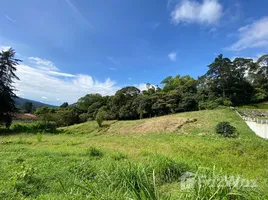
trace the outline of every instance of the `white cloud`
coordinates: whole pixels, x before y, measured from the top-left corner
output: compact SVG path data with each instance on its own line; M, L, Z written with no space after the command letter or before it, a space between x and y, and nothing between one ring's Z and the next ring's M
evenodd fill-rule
M10 46L0 46L0 51L6 51L10 49L12 47Z
M228 50L235 51L239 51L250 48L264 47L268 47L268 17L265 17L248 25L243 27L239 28L238 33L239 37L238 41L229 47L225 48Z
M9 21L14 22L16 21L14 20L7 15L5 15L5 16Z
M177 53L176 52L172 52L168 54L169 59L174 62L177 60Z
M206 24L210 24L208 25L215 24L222 17L223 13L223 9L222 5L217 1L219 0L203 0L202 4L197 1L193 0L183 0L182 2L176 5L174 10L171 13L172 22L176 24L183 23L191 23Z
M53 62L48 60L39 58L37 57L29 57L28 60L33 63L39 68L41 69L48 70L58 71L59 69L55 66Z
M17 90L17 95L22 95L26 98L33 99L38 101L42 100L44 101L53 103L58 102L58 103L65 102L73 103L77 101L81 97L89 93L99 93L103 95L113 95L118 88L115 84L116 83L109 78L105 80L107 81L101 82L93 79L91 76L83 74L78 75L68 74L57 71L47 71L42 69L36 68L21 64L17 66L17 71L16 73L21 80L15 82L15 86Z

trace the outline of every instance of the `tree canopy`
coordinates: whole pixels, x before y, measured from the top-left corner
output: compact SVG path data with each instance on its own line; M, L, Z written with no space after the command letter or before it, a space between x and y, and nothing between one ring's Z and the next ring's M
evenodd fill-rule
M15 103L16 94L14 93L15 89L13 85L14 81L20 79L15 75L16 70L16 66L22 61L20 60L15 58L15 52L11 47L9 50L0 52L0 122L4 122L5 124L8 129L12 121L12 116L17 110Z

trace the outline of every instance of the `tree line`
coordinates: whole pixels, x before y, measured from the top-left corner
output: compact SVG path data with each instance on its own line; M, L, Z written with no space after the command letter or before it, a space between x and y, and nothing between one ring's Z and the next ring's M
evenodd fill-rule
M133 86L124 87L111 96L103 96L99 94L88 94L78 100L78 102L72 105L65 103L55 112L61 115L58 118L62 120L63 115L67 124L83 122L96 119L99 124L104 120L130 120L146 118L182 112L216 108L222 106L238 106L252 103L256 103L268 100L268 55L262 56L258 61L254 62L253 59L241 58L237 58L232 61L228 58L224 58L223 55L219 55L208 67L208 71L203 75L195 79L189 75L185 76L178 75L174 77L170 76L166 77L161 83L161 87L149 84L146 85L148 89L141 91Z
M36 110L36 114L45 120L54 121L60 126L64 126L96 119L99 121L105 120L132 120L165 115L174 113L207 109L213 109L222 106L236 106L260 102L268 100L268 55L261 56L256 62L252 59L244 58L237 58L233 60L224 57L220 55L209 65L206 73L196 79L188 75L184 76L178 75L174 77L169 76L160 83L161 87L147 83L147 90L141 91L133 86L128 86L121 89L111 96L103 96L99 94L88 94L78 100L77 103L70 105L66 102L58 108L52 108L44 107ZM18 79L15 74L16 66L20 60L15 59L15 50L11 49L7 53L2 51L0 55L1 77L0 90L1 88L1 100L0 121L5 121L6 116L11 116L9 113L17 112L14 106L15 93L14 95L13 79ZM11 105L6 110L2 109L2 102L6 103L6 105Z

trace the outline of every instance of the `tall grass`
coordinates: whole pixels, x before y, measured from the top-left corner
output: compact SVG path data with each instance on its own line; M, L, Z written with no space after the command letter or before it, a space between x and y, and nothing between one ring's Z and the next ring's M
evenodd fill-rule
M259 188L255 185L244 185L245 181L239 177L225 176L221 173L215 170L205 169L198 169L189 180L183 179L184 175L188 173L188 166L183 163L179 163L169 159L162 158L155 161L154 164L143 165L126 162L122 165L118 164L112 165L105 171L94 171L95 175L93 179L84 179L76 185L85 195L89 196L93 199L123 199L146 200L163 200L187 199L191 200L194 199L199 200L208 199L218 199L235 200L254 199L258 200L267 198ZM168 194L162 192L161 187L168 183L176 183L176 193ZM186 188L181 187L186 184Z

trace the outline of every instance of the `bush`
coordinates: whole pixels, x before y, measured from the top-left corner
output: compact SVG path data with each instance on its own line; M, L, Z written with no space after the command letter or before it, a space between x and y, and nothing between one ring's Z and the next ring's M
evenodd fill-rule
M217 99L205 101L206 102L200 102L199 104L199 108L200 110L207 109L215 109L221 107L219 106L224 106L228 107L232 106L232 102L228 99L224 98L217 98Z
M231 126L229 122L221 122L217 124L216 128L216 132L221 135L225 137L237 137L237 135L236 128L232 126Z
M22 132L35 133L44 131L48 132L53 133L56 131L56 127L57 127L55 122L50 122L36 121L38 122L30 123L17 123L12 126L12 131L17 132Z
M89 114L85 113L83 113L79 115L79 121L83 123L88 121L90 117Z
M99 127L102 127L102 124L105 118L106 114L107 113L103 110L101 109L100 108L96 116L96 120L98 124Z

